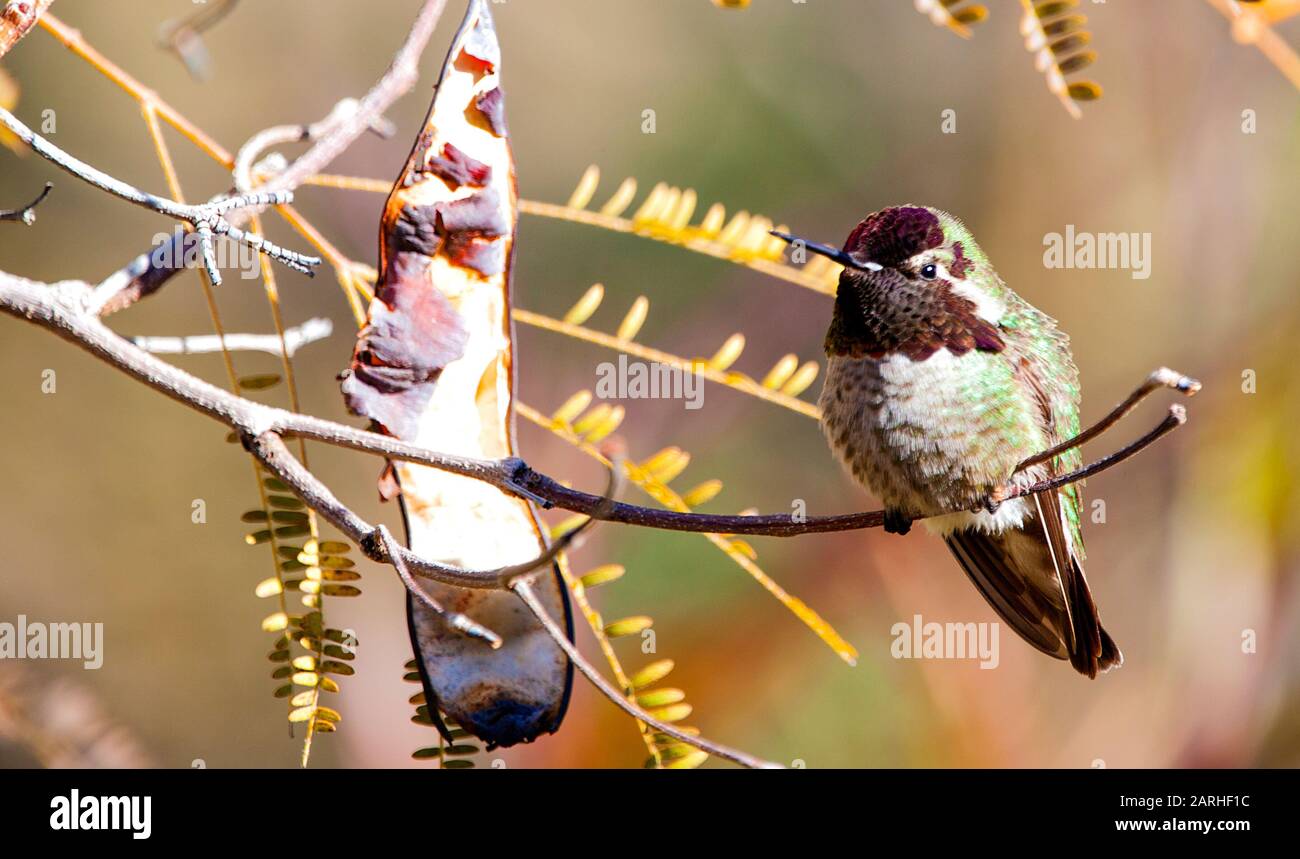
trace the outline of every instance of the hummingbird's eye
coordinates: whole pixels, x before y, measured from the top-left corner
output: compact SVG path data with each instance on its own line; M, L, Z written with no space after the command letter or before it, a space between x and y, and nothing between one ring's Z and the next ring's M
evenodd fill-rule
M922 267L920 270L921 277L926 280L934 280L937 276L937 267L933 262Z

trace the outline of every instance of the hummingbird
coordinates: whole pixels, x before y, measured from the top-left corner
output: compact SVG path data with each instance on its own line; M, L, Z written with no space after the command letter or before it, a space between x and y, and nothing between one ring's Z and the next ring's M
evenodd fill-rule
M820 402L822 428L832 450L855 481L884 502L886 532L906 534L915 518L944 540L961 567L995 612L1034 648L1070 664L1089 678L1122 664L1122 654L1102 625L1085 576L1080 483L990 504L1000 487L1026 485L1076 469L1082 462L1077 447L1019 472L1019 463L1078 434L1081 389L1067 339L1054 320L1018 296L1003 281L961 220L935 208L909 205L884 209L862 219L839 250L778 232L773 234L844 265L824 346L829 361Z

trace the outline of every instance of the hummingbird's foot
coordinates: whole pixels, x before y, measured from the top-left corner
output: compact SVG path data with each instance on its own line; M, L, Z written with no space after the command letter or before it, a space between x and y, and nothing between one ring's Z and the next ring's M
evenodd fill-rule
M888 533L901 535L905 535L910 531L912 524L912 518L900 509L890 508L884 511L883 529Z

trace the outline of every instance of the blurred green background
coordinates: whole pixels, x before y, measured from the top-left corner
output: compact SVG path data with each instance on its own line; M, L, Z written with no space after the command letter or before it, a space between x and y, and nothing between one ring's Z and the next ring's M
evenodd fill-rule
M589 163L604 170L598 203L626 176L697 188L701 201L766 214L809 237L837 244L865 213L906 202L938 206L964 218L1006 281L1070 332L1085 391L1084 422L1097 418L1162 363L1203 379L1188 426L1133 461L1090 481L1086 497L1106 501L1106 522L1087 524L1090 582L1106 623L1127 657L1123 669L1090 682L1002 630L1001 665L890 658L895 622L995 620L940 542L918 529L904 540L876 531L753 541L765 571L830 621L862 654L852 669L700 536L600 527L572 561L578 571L617 561L629 574L592 594L605 618L647 613L704 734L771 759L811 766L1294 766L1300 763L1300 536L1295 513L1300 386L1296 366L1300 114L1295 90L1256 52L1233 42L1223 17L1201 1L1084 4L1100 59L1089 73L1107 92L1075 122L1048 93L1018 35L1019 3L997 0L970 42L934 27L905 1L760 2L742 12L699 1L514 0L495 5L521 196L560 204ZM270 574L266 547L245 547L239 514L257 503L249 461L216 426L32 327L0 318L1 618L105 623L105 665L97 672L66 662L0 664L33 688L72 683L132 740L140 760L163 766L294 766L300 753L272 691L255 583ZM245 0L205 38L215 74L200 84L154 42L159 23L194 9L188 0L59 0L51 10L231 150L263 127L321 119L342 96L361 96L385 69L420 4L414 0ZM559 317L594 281L608 289L592 326L611 331L638 294L652 301L640 341L683 355L709 355L735 330L750 344L735 369L760 377L785 353L819 359L831 300L759 273L647 240L524 215L519 235L514 291L518 306ZM699 412L674 401L631 401L621 432L636 457L679 444L694 457L678 488L719 476L727 487L706 509L841 512L877 506L840 473L812 420L710 384ZM14 205L56 182L33 228L0 223L0 269L40 280L102 279L170 226L164 218L115 201L36 158L0 150L0 205ZM360 641L356 676L342 679L340 732L316 743L313 766L404 766L433 733L411 723L402 663L410 657L400 587L391 573L365 561L362 598L327 602L329 625L354 628ZM135 102L39 30L3 60L23 89L15 112L34 127L53 108L58 145L121 178L162 193L166 187ZM646 754L634 724L580 681L559 735L491 755L513 766L639 766ZM351 356L350 313L328 270L312 280L278 269L287 322L329 315L337 333L296 360L305 411L347 421L334 377ZM595 380L595 365L614 353L520 326L520 399L546 412ZM389 112L398 135L360 140L329 171L392 180L406 156L462 3L452 0L424 58L421 83ZM1070 224L1083 231L1152 233L1152 277L1135 281L1123 270L1045 270L1042 238ZM305 187L295 204L348 256L374 264L380 196ZM110 322L122 334L190 334L212 330L194 272ZM397 510L377 503L375 459L317 448L312 466L366 518L397 522ZM561 442L521 421L521 452L536 466L594 488L600 472ZM230 277L217 294L228 331L271 330L258 282ZM169 130L182 184L191 200L225 191L229 177ZM1156 422L1167 403L1151 401L1094 455ZM174 359L215 382L225 378L218 356ZM241 373L276 371L273 356L238 354ZM268 218L270 237L294 248L304 245L280 220ZM650 660L628 639L616 645L632 669ZM189 521L194 498L207 501L207 525ZM943 110L956 110L957 134L939 132ZM57 370L57 394L41 393L43 370ZM643 110L656 111L656 134L641 133ZM1242 133L1243 110L1255 111L1257 133ZM587 629L579 628L582 648L600 660ZM1242 652L1245 631L1257 634L1257 652ZM1299 43L1300 26L1278 28Z

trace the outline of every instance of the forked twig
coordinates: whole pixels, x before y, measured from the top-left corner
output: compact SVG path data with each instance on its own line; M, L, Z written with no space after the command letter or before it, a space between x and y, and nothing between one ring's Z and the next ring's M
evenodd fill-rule
M1186 410L1181 404L1172 404L1162 422L1136 441L1081 468L1065 474L1044 479L1028 485L1008 484L991 494L986 507L991 511L1003 502L1026 495L1060 488L1066 485L1077 482L1126 460L1186 422Z
M356 109L331 127L302 155L258 188L264 192L291 191L307 179L319 173L361 136L374 128L391 105L414 86L419 76L418 64L445 7L447 0L426 0L388 68L380 79L357 103ZM118 311L162 288L180 269L157 264L150 252L138 255L103 281L104 292L112 291L113 300L100 308L104 314ZM149 91L141 84L118 69L118 81L139 99L139 93ZM255 210L241 210L231 213L227 221L239 227ZM166 118L174 123L184 118L169 113ZM226 155L225 166L234 168L234 159ZM289 215L291 210L286 207L284 214Z
M77 159L34 132L7 110L0 108L0 124L7 128L35 152L71 174L94 186L134 204L188 223L200 236L204 264L213 285L219 285L222 279L214 258L213 241L214 235L225 235L309 276L313 274L311 267L320 263L320 258L302 254L281 247L255 234L246 233L228 221L226 215L235 210L291 202L292 191L279 191L230 197L199 205L192 205L147 193Z
M707 753L750 768L782 768L778 765L690 733L654 717L606 680L594 666L584 658L573 643L553 619L532 589L532 582L537 569L535 565L532 570L521 570L517 573L502 576L503 585L514 592L529 609L550 636L565 653L578 670L606 697L627 713L655 730ZM624 460L621 444L608 447L606 454L609 461L607 490L602 502L589 518L565 537L574 537L611 510L622 484Z
M289 125L273 126L257 133L247 140L237 153L232 171L236 188L245 193L252 191L256 186L254 168L265 151L272 146L290 143L314 142L327 138L338 129L346 127L357 116L362 102L352 98L346 98L339 101L325 118L315 123L304 125ZM390 136L393 132L392 123L380 115L368 118L368 129L381 137Z
M1188 396L1194 396L1201 388L1201 382L1165 367L1161 367L1152 372L1140 386L1101 420L1072 438L1026 459L1017 465L1012 476L1035 465L1049 460L1071 449L1081 446L1104 432L1116 424L1143 400L1157 390L1168 388L1176 390Z
M620 503L605 506L601 497L565 486L545 475L534 471L521 461L516 461L516 469L511 476L511 482L552 505L607 521L677 531L788 537L806 534L880 527L884 524L885 511L806 517L800 522L788 514L762 515L714 515L655 509ZM1130 445L1076 470L1027 485L1008 483L991 494L984 505L991 509L1006 500L1075 483L1130 458L1185 422L1187 414L1181 405L1173 405L1165 419L1151 431ZM1068 441L1027 459L1016 468L1012 475L1091 440L1112 426L1150 393L1164 387L1172 387L1190 396L1200 389L1201 382L1161 367L1152 373L1138 389L1101 421Z
M290 452L280 431L271 429L259 433L241 432L241 437L248 451L299 498L355 543L373 560L390 564L393 558L399 558L410 573L446 584L467 588L500 589L502 581L551 563L557 551L561 551L572 541L562 539L535 558L523 563L499 568L480 570L461 569L425 559L399 544L393 546L393 555L374 540L375 528L346 505Z

